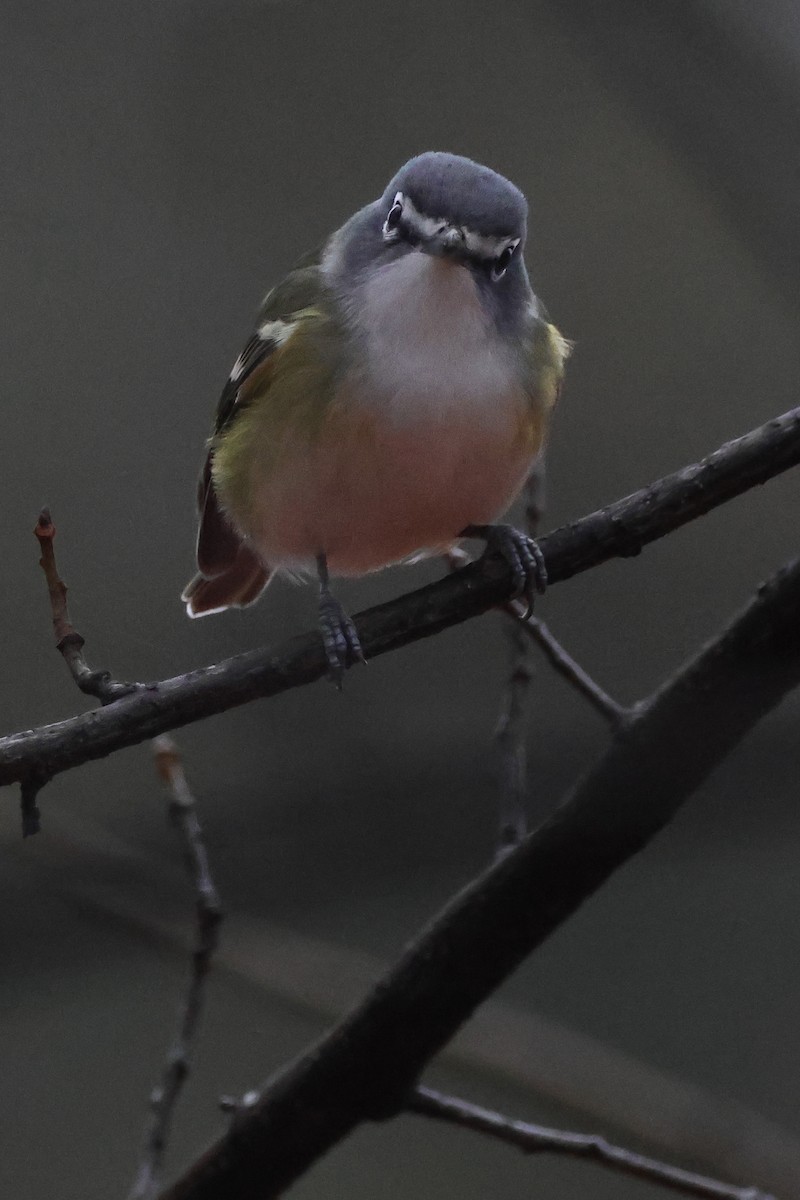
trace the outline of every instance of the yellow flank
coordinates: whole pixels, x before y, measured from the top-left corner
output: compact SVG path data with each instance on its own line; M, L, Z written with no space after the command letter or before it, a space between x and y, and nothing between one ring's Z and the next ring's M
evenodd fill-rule
M565 365L572 348L571 344L554 325L546 322L538 326L535 342L534 358L537 390L545 409L549 412L556 403L563 379Z
M525 353L524 388L529 402L525 419L525 431L532 457L538 453L545 440L549 416L558 399L563 380L566 361L572 351L572 345L555 326L544 321L536 321L531 338Z

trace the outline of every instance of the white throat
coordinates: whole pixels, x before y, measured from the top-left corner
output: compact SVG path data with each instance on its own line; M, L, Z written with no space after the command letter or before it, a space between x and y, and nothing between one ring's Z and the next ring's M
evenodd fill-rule
M364 285L359 295L356 322L365 342L367 374L378 401L390 401L397 414L419 415L420 406L449 410L453 406L489 411L516 383L511 355L495 331L490 316L485 312L475 283L467 267L415 251L378 270Z

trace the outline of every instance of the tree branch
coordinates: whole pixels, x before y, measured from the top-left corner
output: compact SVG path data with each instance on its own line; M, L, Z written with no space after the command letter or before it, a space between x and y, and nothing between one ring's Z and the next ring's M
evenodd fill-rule
M253 700L313 682L326 673L326 662L319 634L305 634L275 648L258 649L191 672L142 687L137 693L123 697L106 708L33 730L26 730L0 738L0 786L24 779L34 769L49 777L127 746ZM704 459L541 539L550 581L559 582L616 556L638 555L643 546L800 462L800 408L796 408L726 445ZM512 587L508 566L496 557L487 557L456 574L357 616L360 638L367 657L373 657L429 636L509 601Z
M201 827L197 817L195 799L187 783L180 754L174 742L166 735L155 740L153 747L159 776L170 793L170 815L183 837L188 870L195 894L196 912L196 929L191 971L181 1013L178 1034L165 1063L160 1084L153 1090L150 1100L150 1115L137 1176L127 1200L150 1200L157 1195L161 1179L162 1164L175 1106L190 1069L190 1057L204 1000L205 984L218 938L218 928L222 915L221 903L212 879Z
M740 1188L670 1165L610 1143L603 1136L559 1130L512 1119L459 1098L445 1095L427 1087L419 1086L412 1093L407 1105L408 1111L488 1135L515 1146L528 1154L555 1152L594 1161L612 1170L645 1179L686 1195L713 1200L776 1200L764 1192L752 1187Z
M615 728L629 716L629 710L622 706L605 691L563 647L546 624L534 616L524 618L524 607L519 601L513 601L514 612L521 626L541 649L553 669L564 678Z
M59 574L55 557L54 542L56 531L49 511L46 507L41 511L34 533L39 543L42 554L40 561L47 583L56 645L80 690L106 704L137 690L137 685L119 682L112 679L109 672L93 670L88 664L83 652L85 640L71 623L67 602L67 588Z
M742 1180L758 1179L762 1187L788 1197L800 1193L800 1140L740 1102L706 1092L696 1084L664 1072L626 1052L533 1011L522 1011L491 997L444 1048L436 1063L467 1067L472 1077L489 1077L523 1088L536 1099L552 1101L572 1111L576 1122L604 1125L644 1144L650 1154L663 1159L690 1160L707 1175ZM3 850L8 866L23 865L33 886L110 917L149 943L182 954L191 953L195 931L168 905L142 907L141 886L150 887L161 897L175 894L175 876L163 863L85 815L59 809L51 814L47 837L32 856L25 846L10 842ZM389 966L380 959L339 944L306 936L275 924L263 913L249 917L240 910L214 954L214 971L242 980L268 1000L304 1013L320 1029L329 1027L360 1000Z
M529 641L522 629L520 617L524 618L530 609L527 601L511 601L506 607L505 629L510 652L510 667L500 713L494 735L494 745L500 785L500 812L498 854L504 854L523 839L530 827L527 799L527 753L525 736L527 711L533 676ZM544 512L545 488L545 461L540 457L529 475L524 492L524 511L525 531L532 539L537 537Z
M402 1110L421 1071L481 1002L618 868L646 845L753 725L800 682L800 563L799 559L772 578L727 629L634 712L603 755L544 824L451 901L350 1015L264 1088L256 1103L238 1116L228 1134L209 1149L163 1196L164 1200L263 1200L277 1195L361 1121L390 1117ZM650 508L637 516L638 527L653 519Z
M515 630L523 632L529 641L538 645L552 668L572 685L613 728L624 722L629 715L629 710L620 704L603 689L568 652L545 623L533 615L527 616L527 603L514 598L504 606L504 610L513 620L507 627L513 655L516 644ZM459 545L448 549L444 557L451 571L455 571L475 561ZM512 656L512 669L507 690L505 710L510 708L510 694L514 668Z
M527 777L527 756L525 740L527 710L532 672L530 657L530 644L519 621L509 615L507 631L511 662L500 713L494 732L494 746L499 782L500 816L497 852L502 855L522 840L529 829L526 802L528 794Z

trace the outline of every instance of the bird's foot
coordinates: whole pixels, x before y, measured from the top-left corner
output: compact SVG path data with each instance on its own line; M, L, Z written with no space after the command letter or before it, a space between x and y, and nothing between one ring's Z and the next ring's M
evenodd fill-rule
M328 678L341 691L344 672L353 664L366 661L361 646L356 628L352 620L335 597L327 590L320 595L319 608L319 620L328 666Z
M526 619L532 615L535 596L544 592L547 585L547 572L543 555L536 540L508 524L470 525L462 532L461 536L480 538L486 541L486 553L499 553L512 569L516 597L524 597L527 603Z

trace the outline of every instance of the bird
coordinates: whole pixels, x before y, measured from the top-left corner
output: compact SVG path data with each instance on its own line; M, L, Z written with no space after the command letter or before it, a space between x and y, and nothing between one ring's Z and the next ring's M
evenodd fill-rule
M220 398L198 487L197 573L181 594L189 616L196 617L253 604L277 573L318 576L319 619L329 676L339 687L346 668L365 659L355 624L332 592L331 578L361 576L393 564L445 552L465 538L478 538L510 563L516 594L526 596L529 610L547 582L543 557L535 540L499 520L521 489L543 450L571 344L552 323L529 283L524 257L529 206L521 190L496 171L461 155L432 151L411 158L393 177L380 197L360 209L266 295L251 336L234 364Z

